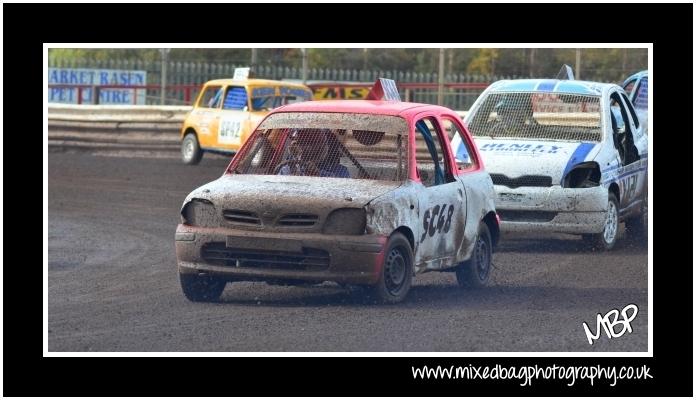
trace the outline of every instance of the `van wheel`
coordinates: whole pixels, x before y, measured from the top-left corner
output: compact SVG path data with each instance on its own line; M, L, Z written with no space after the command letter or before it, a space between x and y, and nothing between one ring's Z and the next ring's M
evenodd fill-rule
M617 240L619 227L619 209L617 197L613 193L609 193L608 202L608 207L603 232L597 234L583 235L583 239L592 246L600 250L611 250L615 245Z
M189 132L182 141L181 153L183 162L188 165L195 165L199 163L202 157L203 153L200 148L198 141L195 134Z
M202 277L190 274L180 274L180 281L183 292L187 299L194 302L212 302L218 300L226 285L225 281L211 277Z
M480 222L474 249L469 260L465 261L458 265L455 271L458 282L460 286L470 288L480 288L486 286L490 280L492 265L492 240L488 227L484 222Z
M391 304L400 302L405 298L410 289L413 275L413 261L414 259L409 241L405 236L400 233L395 233L390 238L387 244L381 273L378 282L371 289L372 294L378 302Z

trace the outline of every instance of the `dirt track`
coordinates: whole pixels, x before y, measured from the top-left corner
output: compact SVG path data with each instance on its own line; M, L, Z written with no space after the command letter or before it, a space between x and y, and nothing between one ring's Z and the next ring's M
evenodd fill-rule
M95 156L82 153L49 153L48 270L49 351L648 351L648 251L646 246L622 239L613 252L602 253L589 252L575 236L504 237L494 261L493 284L487 289L475 291L459 290L453 273L433 273L416 276L413 289L404 303L392 306L366 304L360 296L328 283L311 287L285 287L254 283L229 283L218 304L189 303L184 297L179 286L174 250L174 233L182 200L191 190L221 175L227 159L206 157L198 167L185 166L173 158L130 158ZM604 334L593 346L589 346L581 323L588 322L594 331L596 314L622 308L633 302L640 310L632 324L633 332L611 340Z

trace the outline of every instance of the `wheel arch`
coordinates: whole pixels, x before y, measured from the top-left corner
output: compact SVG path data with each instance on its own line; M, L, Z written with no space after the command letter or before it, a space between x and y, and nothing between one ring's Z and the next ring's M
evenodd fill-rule
M415 256L415 237L412 231L409 227L405 226L400 226L392 232L392 236L396 233L400 233L404 235L407 239L409 243L414 254Z
M612 182L609 187L608 189L609 193L613 193L615 196L619 205L621 204L620 191L618 184L616 182Z
M499 241L500 237L500 229L497 216L494 211L491 211L486 214L482 220L487 226L491 235L492 244L494 249L496 247Z
M193 134L196 138L196 140L198 140L197 133L195 129L193 127L189 126L190 127L187 127L183 130L180 136L180 140L183 140L184 137L189 134Z

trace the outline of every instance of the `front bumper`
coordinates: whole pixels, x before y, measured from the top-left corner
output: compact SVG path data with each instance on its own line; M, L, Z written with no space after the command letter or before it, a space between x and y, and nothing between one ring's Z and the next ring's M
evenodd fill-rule
M316 282L331 281L350 284L373 284L377 282L382 268L387 237L378 235L329 235L318 233L286 233L240 230L225 228L213 228L195 227L181 224L177 227L175 244L179 272L183 274L202 274L219 277L231 281L249 280L276 281L295 281ZM242 257L254 257L254 262L247 262ZM319 259L326 264L317 265ZM215 257L210 257L212 247ZM315 254L327 255L321 257Z
M530 187L525 187L513 189L503 186L495 186L496 194L496 207L501 219L501 232L523 232L527 231L572 233L579 234L603 232L608 202L608 192L606 188L600 186L592 188L571 189L554 186L548 188Z

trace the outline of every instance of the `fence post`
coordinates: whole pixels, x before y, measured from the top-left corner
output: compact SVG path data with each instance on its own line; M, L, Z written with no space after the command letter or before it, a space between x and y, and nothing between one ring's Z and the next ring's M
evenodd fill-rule
M439 67L437 76L438 78L438 105L443 105L444 97L444 78L445 80L444 71L444 48L440 48L439 53Z
M165 48L159 50L162 56L161 63L161 86L160 101L160 105L164 105L166 100L167 75L168 54L171 49Z
M100 91L100 87L95 85L93 85L92 88L92 94L93 98L92 100L93 104L98 105L99 103Z
M303 84L307 84L308 64L308 52L306 48L302 48L301 50L302 54L302 78Z

